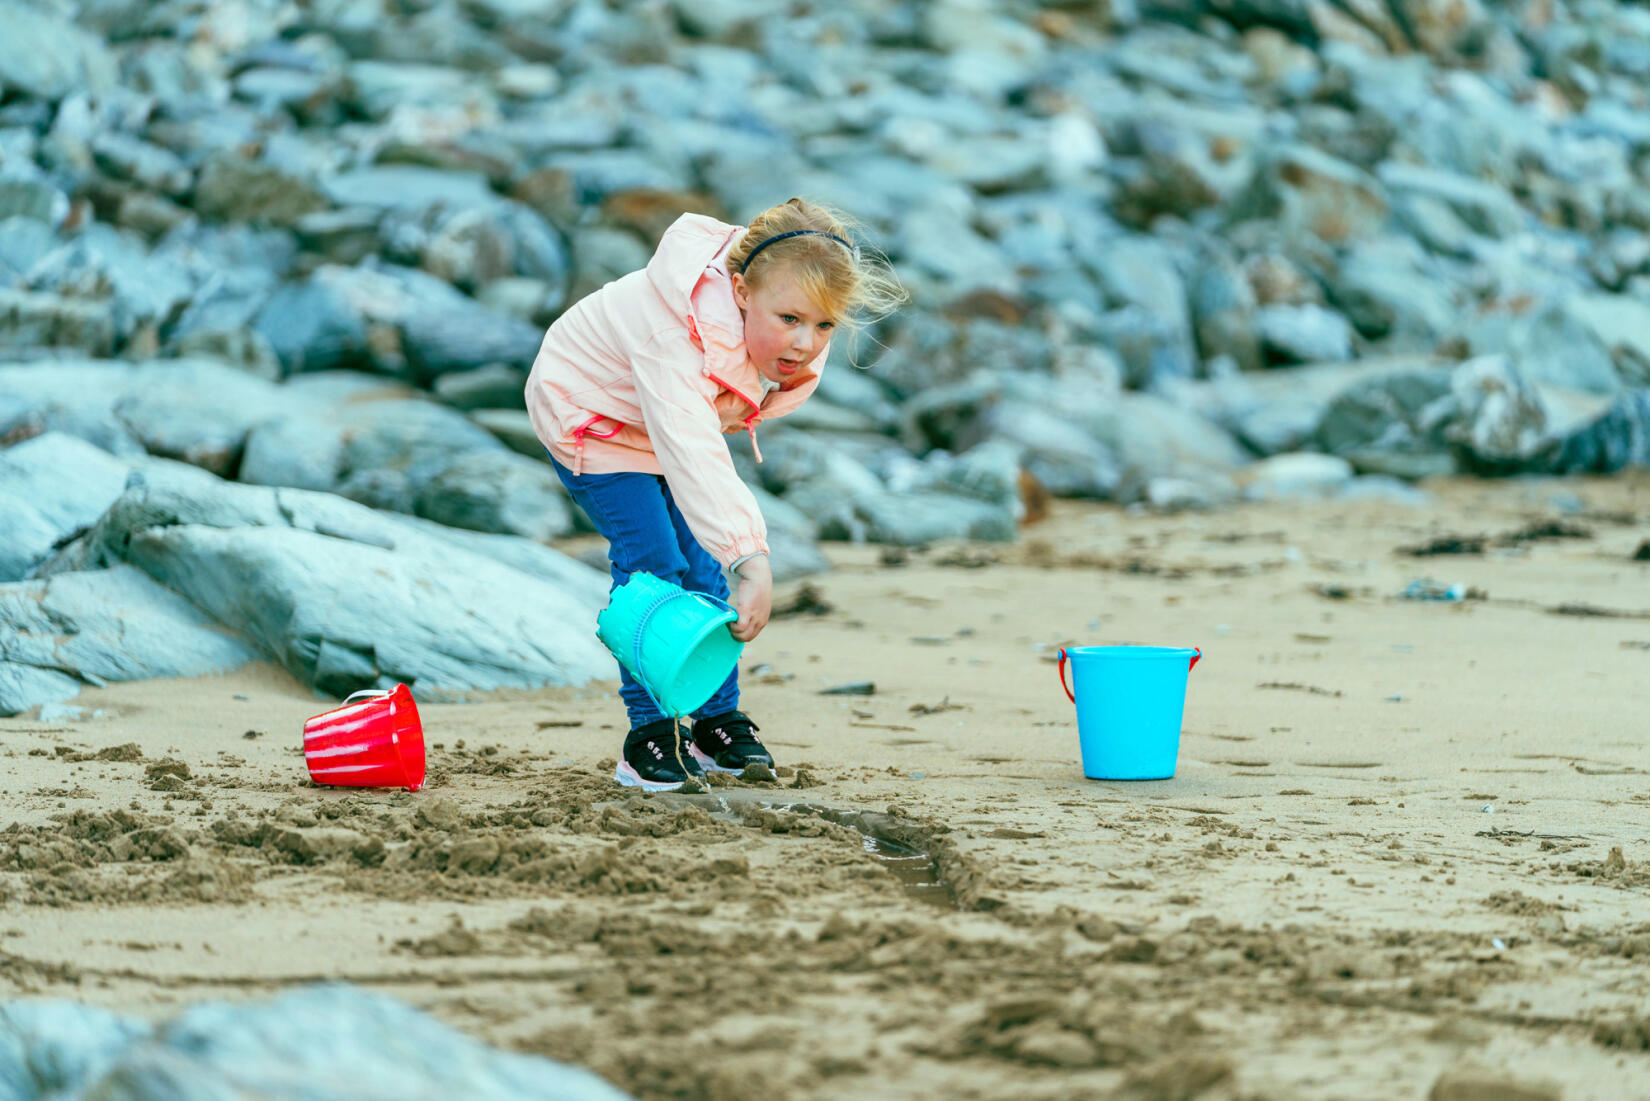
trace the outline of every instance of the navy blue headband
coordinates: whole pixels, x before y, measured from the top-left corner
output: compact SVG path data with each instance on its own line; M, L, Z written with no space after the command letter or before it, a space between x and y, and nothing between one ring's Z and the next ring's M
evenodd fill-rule
M746 272L758 253L769 245L786 239L804 235L815 235L828 238L841 244L850 251L857 263L859 256L859 249L843 238L828 232L811 229L802 229L778 234L765 239L756 245L747 256L740 266L741 273Z

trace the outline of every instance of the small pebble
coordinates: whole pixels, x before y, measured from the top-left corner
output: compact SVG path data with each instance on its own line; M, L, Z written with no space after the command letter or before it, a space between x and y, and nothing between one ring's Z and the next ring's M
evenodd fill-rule
M875 690L874 682L868 681L857 681L837 685L822 690L819 694L830 695L859 695L868 696L874 694Z
M911 779L922 780L926 778L926 773L921 771L914 771L909 774Z
M1506 943L1500 938L1496 938L1492 938L1492 944L1495 949L1500 950L1506 950Z
M1481 813L1489 814L1493 814L1493 805L1489 804L1485 804L1481 809Z

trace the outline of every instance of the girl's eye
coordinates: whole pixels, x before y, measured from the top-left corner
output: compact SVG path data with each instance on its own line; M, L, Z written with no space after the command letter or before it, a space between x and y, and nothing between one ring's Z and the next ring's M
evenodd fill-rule
M834 322L823 322L818 326L822 330L830 330L834 328Z
M787 324L796 324L799 320L796 316L788 314L781 314L781 320Z

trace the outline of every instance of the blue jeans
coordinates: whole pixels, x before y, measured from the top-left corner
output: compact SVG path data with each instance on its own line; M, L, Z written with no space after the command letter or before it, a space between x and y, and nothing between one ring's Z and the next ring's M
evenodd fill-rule
M633 572L645 571L687 589L727 600L730 592L719 563L700 546L677 507L664 477L638 472L575 475L552 457L551 462L568 492L608 542L612 589L624 584ZM665 717L646 691L620 663L620 695L626 707L632 730ZM738 708L739 698L737 665L724 683L693 716L699 718L718 716Z

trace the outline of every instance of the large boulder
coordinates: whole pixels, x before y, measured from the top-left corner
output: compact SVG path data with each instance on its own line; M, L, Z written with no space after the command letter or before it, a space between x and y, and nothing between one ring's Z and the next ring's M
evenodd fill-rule
M564 586L333 495L223 483L202 471L157 460L147 467L90 532L60 555L63 566L82 569L128 560L223 624L231 624L310 686L327 696L402 681L423 693L584 682L611 673L610 659L589 629L593 588Z
M194 605L129 565L116 565L106 569L58 573L46 579L0 584L0 715L12 715L42 704L60 702L77 694L83 685L164 677L201 676L229 671L262 656L255 647L203 616Z
M0 99L10 93L56 101L76 90L106 91L116 79L116 62L101 40L53 13L50 7L16 0L0 1L0 26L7 28L0 40Z
M1334 397L1319 422L1315 441L1323 451L1346 458L1361 473L1387 474L1407 480L1454 472L1457 468L1453 450L1443 436L1444 427L1453 410L1449 367L1399 367L1358 379Z
M204 1002L155 1025L74 1002L41 999L15 1001L0 1007L0 1086L10 1098L116 1097L137 1101L172 1099L351 1097L365 1101L459 1095L479 1101L623 1101L624 1095L591 1073L543 1058L495 1050L396 1000L341 984L301 988L260 1003ZM347 1061L335 1057L342 1047L353 1053Z
M124 489L129 465L104 451L71 435L51 431L0 451L0 514L7 518L0 530L0 582L23 580L60 545L95 523Z

